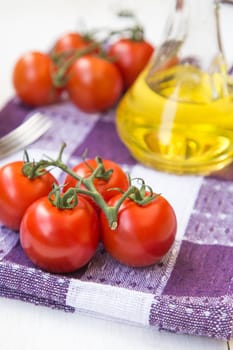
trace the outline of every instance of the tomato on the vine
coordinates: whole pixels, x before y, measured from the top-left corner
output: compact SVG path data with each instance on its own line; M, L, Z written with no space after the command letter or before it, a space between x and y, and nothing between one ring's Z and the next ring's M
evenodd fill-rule
M31 205L27 210L22 220L20 228L20 241L25 253L35 265L50 272L61 273L65 273L72 272L87 264L95 253L99 240L99 222L98 217L93 207L81 196L78 200L78 205L71 209L59 209L51 203L47 197L43 197Z
M174 241L177 227L177 223L175 213L172 207L166 199L160 195L155 197L152 201L144 205L140 205L128 198L121 204L118 213L118 227L113 231L109 226L108 222L104 213L101 213L101 234L104 246L110 255L118 261L129 266L142 267L151 265L160 261L163 256L169 251ZM121 195L118 195L109 199L108 204L111 206L115 205L119 199Z
M37 106L49 104L54 102L58 100L60 96L61 90L56 88L53 86L52 75L56 70L56 68L51 59L47 54L39 52L29 52L20 57L16 63L13 70L13 84L16 92L23 102L32 106Z
M109 55L116 58L116 62L115 63L122 75L125 87L126 88L130 87L140 73L146 65L151 57L154 50L154 47L147 41L143 39L139 40L134 40L130 38L122 38L111 44L108 50Z
M123 84L121 74L115 65L106 59L92 55L85 55L74 62L71 66L68 72L68 79L66 88L71 99L79 108L85 112L90 113L105 111L113 106L118 100L122 94Z
M119 193L119 189L122 191L126 191L129 186L128 176L118 164L113 161L106 159L102 160L105 171L112 169L112 173L107 180L99 178L95 178L93 182L97 191L101 194L106 201L112 197ZM96 159L88 159L73 167L73 171L78 175L83 178L89 177L97 166L97 162ZM73 177L71 175L67 175L64 181L65 190L66 189L77 186L77 180Z
M40 176L33 179L30 179L23 174L22 169L24 163L20 161L9 163L0 168L0 222L9 228L14 230L18 230L23 216L27 208L36 200L48 194L52 190L53 184L58 182L57 181L54 176L50 173L46 171Z

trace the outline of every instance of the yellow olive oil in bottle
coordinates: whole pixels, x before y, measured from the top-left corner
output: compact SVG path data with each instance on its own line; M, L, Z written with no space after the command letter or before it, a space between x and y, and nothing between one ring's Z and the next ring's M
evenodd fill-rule
M141 162L152 167L169 172L180 173L207 174L222 168L231 162L233 158L233 97L230 78L228 74L219 39L218 22L216 22L218 5L212 0L177 0L173 22L169 27L166 40L157 51L155 58L141 74L133 85L126 93L119 105L117 112L117 129L120 137L135 158ZM205 21L205 32L201 25ZM197 35L201 35L198 41Z

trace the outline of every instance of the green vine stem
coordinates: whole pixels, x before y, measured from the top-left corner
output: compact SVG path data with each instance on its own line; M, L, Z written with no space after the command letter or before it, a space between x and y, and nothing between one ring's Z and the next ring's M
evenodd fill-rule
M117 34L124 34L128 36L131 40L136 41L140 41L144 40L144 30L137 17L131 10L124 9L124 10L119 11L117 14L118 17L125 18L132 20L133 25L130 27L117 31L111 31L112 35Z
M57 71L54 72L52 76L53 84L56 88L63 87L66 83L67 77L67 73L71 65L79 58L85 55L92 53L96 50L101 48L101 43L99 42L94 42L82 49L75 50L66 52L67 53L62 53L58 55L52 54L52 58L54 62L57 66L58 67Z
M65 86L68 78L67 74L70 67L77 59L87 54L95 53L97 49L100 57L110 61L114 61L117 59L114 57L109 57L106 52L104 45L105 43L109 42L110 39L116 35L122 35L127 37L134 41L140 41L144 40L144 30L142 26L139 22L136 16L130 11L124 10L117 13L118 17L122 17L131 19L133 21L133 25L129 27L121 29L113 30L106 30L105 36L102 40L98 40L94 37L102 30L104 30L104 28L97 29L84 35L85 39L90 41L90 44L84 48L80 49L66 51L61 53L51 52L51 58L57 68L55 72L52 75L52 79L54 87L61 88Z
M134 41L140 41L144 40L144 31L142 27L138 25L133 26L135 27L131 27L118 30L113 30L109 32L109 37L110 37L121 34L128 37L130 39Z
M134 201L139 205L145 205L155 198L158 195L154 195L152 190L146 185L142 179L142 184L140 189L132 185L129 181L129 187L122 195L115 206L108 206L101 194L96 189L94 183L94 179L99 178L106 180L111 176L112 172L113 171L105 170L101 157L96 157L97 167L92 171L91 175L86 178L81 177L65 164L62 160L62 155L66 145L63 144L56 160L48 158L49 159L43 159L37 162L29 162L28 154L22 169L23 174L29 178L32 179L44 173L46 168L57 167L77 180L77 185L75 188L71 188L61 196L59 187L55 186L49 195L49 200L55 205L62 209L67 208L65 209L73 208L77 203L74 198L79 194L82 194L91 197L94 201L102 210L105 214L108 220L110 228L114 231L116 229L118 224L117 220L119 208L126 198L129 198ZM145 191L147 187L150 191ZM82 184L85 188L81 187Z

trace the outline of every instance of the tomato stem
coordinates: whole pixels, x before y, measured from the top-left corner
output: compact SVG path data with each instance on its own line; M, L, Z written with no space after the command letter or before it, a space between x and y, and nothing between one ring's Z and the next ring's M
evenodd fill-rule
M137 17L132 11L125 9L120 11L117 14L118 17L127 18L133 21L134 22L133 26L127 28L123 28L123 29L110 32L110 35L120 34L124 34L128 36L129 38L130 39L134 41L140 41L144 40L144 30Z
M112 174L113 170L112 169L106 170L100 157L96 157L97 166L87 178L82 177L75 172L62 161L62 157L66 144L64 143L61 147L57 159L43 159L37 162L29 162L28 153L22 170L24 175L32 179L37 176L39 176L44 173L46 168L57 167L74 178L77 182L76 187L68 189L65 193L60 194L60 186L55 185L49 195L49 199L51 203L61 209L70 209L76 207L78 200L78 194L82 194L92 198L94 201L104 213L106 215L109 225L112 230L116 229L118 224L117 221L119 208L126 198L129 198L139 205L144 205L148 203L156 197L150 187L146 186L144 180L141 179L141 187L139 188L131 184L131 180L129 180L129 187L122 195L115 206L109 206L101 195L97 190L94 183L94 179L99 178L104 180L108 180ZM149 191L145 190L149 187Z
M101 43L97 42L95 42L82 49L81 49L70 51L70 54L66 53L65 54L67 58L66 60L62 60L62 58L64 58L64 53L59 54L57 55L53 55L52 53L52 58L55 64L57 64L58 70L54 73L52 75L53 85L56 87L64 87L67 81L67 72L71 65L79 58L87 54L93 53L96 49L100 47Z
M135 25L134 27L130 27L117 30L113 30L108 33L109 38L110 37L120 34L122 34L127 37L131 40L136 41L143 41L144 39L144 32L143 28L139 25Z
M79 58L87 54L94 53L98 48L99 52L99 56L111 61L117 60L115 57L108 57L104 48L104 44L109 41L111 37L119 34L127 36L130 40L137 41L144 41L144 30L138 21L134 14L128 11L121 11L118 16L131 18L135 21L133 26L121 29L107 31L104 39L100 40L95 40L94 42L90 41L90 43L87 47L79 49L69 50L65 52L58 53L52 52L51 54L51 58L57 69L52 75L53 86L56 88L61 88L65 86L69 77L67 73L72 64ZM91 35L92 41L95 35L98 31L96 30L94 34Z

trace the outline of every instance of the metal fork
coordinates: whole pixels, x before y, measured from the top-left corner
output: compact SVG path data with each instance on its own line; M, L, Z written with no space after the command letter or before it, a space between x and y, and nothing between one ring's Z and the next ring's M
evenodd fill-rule
M1 138L0 139L0 159L4 158L15 152L20 150L32 143L45 133L52 125L52 121L46 116L39 112L37 112L19 126Z

